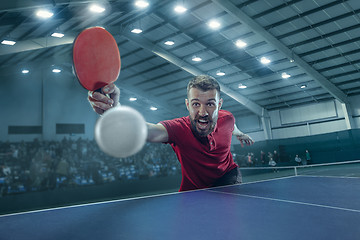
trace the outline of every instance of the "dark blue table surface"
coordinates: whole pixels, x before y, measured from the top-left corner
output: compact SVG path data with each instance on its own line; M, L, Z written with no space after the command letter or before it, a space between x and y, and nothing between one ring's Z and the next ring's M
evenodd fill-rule
M302 239L360 239L360 178L302 177L290 177L276 180L179 193L82 205L17 214L13 214L0 216L0 239L38 239L67 239L85 240L96 239L119 239L123 240L132 239L154 239L179 240L204 239L208 240L229 239Z

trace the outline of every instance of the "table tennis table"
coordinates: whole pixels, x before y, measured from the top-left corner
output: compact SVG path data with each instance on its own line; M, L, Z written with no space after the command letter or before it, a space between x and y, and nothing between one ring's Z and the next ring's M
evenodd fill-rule
M36 239L87 240L94 239L98 240L113 239L129 240L136 239L177 240L182 239L186 240L199 239L213 240L236 239L274 239L278 240L287 239L327 239L360 239L360 178L344 177L325 177L295 176L230 186L176 193L162 194L151 196L117 200L35 211L11 214L0 216L0 239Z

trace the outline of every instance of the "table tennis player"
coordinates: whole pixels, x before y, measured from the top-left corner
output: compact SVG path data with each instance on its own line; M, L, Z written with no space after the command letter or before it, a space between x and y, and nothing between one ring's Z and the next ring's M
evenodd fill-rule
M187 98L185 101L189 115L185 117L162 121L156 124L147 123L148 129L147 142L167 143L171 145L181 165L182 171L182 179L180 191L184 191L226 185L242 183L241 173L238 166L234 161L230 151L231 147L231 141L233 134L239 140L242 146L246 145L250 145L254 143L251 137L241 132L236 126L234 116L229 112L224 110L220 110L224 100L220 96L220 87L215 78L205 75L199 75L190 80L187 87ZM100 114L113 107L119 104L120 89L113 84L110 84L102 88L104 94L97 92L89 91L88 99L94 111Z

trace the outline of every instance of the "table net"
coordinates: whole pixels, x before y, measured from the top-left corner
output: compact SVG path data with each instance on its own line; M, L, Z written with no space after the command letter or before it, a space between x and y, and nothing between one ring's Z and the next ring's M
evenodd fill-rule
M317 176L340 177L349 177L360 178L360 160L355 160L353 161L349 161L329 163L319 164L306 165L294 166L286 166L264 167L242 167L241 171L243 178L243 182L247 182L258 181L277 178L293 176Z

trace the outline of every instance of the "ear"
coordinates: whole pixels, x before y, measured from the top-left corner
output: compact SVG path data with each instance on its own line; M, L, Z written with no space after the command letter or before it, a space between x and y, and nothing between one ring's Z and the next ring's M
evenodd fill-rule
M189 103L188 99L185 99L185 102L187 110L190 111L189 108Z
M218 108L221 109L223 103L223 99L221 97L219 100L219 104Z

